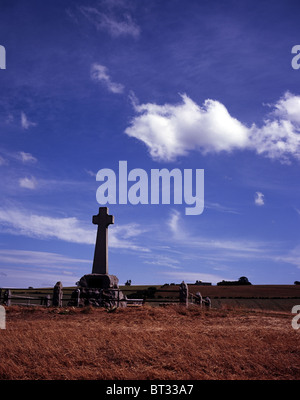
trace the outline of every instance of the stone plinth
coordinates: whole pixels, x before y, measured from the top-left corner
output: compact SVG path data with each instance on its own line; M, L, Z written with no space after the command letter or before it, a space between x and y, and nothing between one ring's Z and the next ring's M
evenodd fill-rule
M115 275L101 274L91 274L86 274L79 280L77 290L76 288L72 294L72 298L68 305L79 306L84 306L91 305L97 307L127 307L126 296L119 290L118 279Z
M118 278L114 275L104 274L93 273L91 274L87 274L83 276L80 280L78 284L78 286L86 288L94 288L103 289L114 288L114 289L118 288L118 284L119 282Z

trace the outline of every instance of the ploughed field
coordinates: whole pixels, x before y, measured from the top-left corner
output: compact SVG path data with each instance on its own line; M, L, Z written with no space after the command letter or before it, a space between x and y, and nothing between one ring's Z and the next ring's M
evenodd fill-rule
M300 379L300 330L293 329L291 324L293 316L290 311L277 311L223 307L209 310L193 305L187 308L177 305L169 305L162 307L144 306L140 307L130 307L109 312L105 310L88 307L82 308L52 308L11 306L6 308L6 330L0 330L0 379L59 379L114 379L220 379Z

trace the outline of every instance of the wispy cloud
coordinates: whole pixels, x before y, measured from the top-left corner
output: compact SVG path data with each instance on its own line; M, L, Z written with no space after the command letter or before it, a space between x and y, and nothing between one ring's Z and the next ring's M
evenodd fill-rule
M182 261L181 265L186 265L185 259L194 259L205 260L206 263L212 262L217 267L225 262L228 263L239 260L248 260L252 259L257 260L266 260L279 261L278 254L282 252L280 243L269 242L238 238L225 238L215 236L211 238L199 235L186 225L180 213L172 213L170 218L166 223L172 234L160 239L162 243L170 243L178 250L178 259Z
M47 286L53 287L57 281L62 281L64 286L69 285L75 285L84 270L89 270L91 265L92 260L86 259L73 258L56 253L29 250L9 249L0 249L0 261L1 269L0 274L2 287L24 287L28 286L41 287Z
M35 157L30 153L29 153L22 151L15 152L7 151L3 149L0 149L0 153L4 154L2 155L4 156L0 155L0 165L5 165L9 164L10 161L16 161L20 162L20 161L24 164L33 164L37 162L38 161L36 157Z
M96 238L96 227L89 227L80 221L76 217L56 218L48 216L34 214L27 210L4 209L0 209L0 227L4 230L12 234L21 235L41 239L56 239L68 242L83 244L94 245ZM109 244L111 248L131 250L145 252L150 251L146 246L142 246L136 243L134 239L139 236L145 231L137 224L132 223L122 226L110 227Z
M26 210L22 211L11 209L0 209L0 223L2 227L7 229L10 233L32 237L43 239L50 238L54 238L70 242L91 244L95 242L95 233L92 231L81 227L77 219L75 218L56 218L45 216L32 214L30 211Z
M255 205L259 206L263 206L264 204L264 194L260 192L256 192L255 194L255 198L254 199Z
M18 155L20 159L23 163L36 163L37 161L37 160L32 154L21 151L18 154Z
M87 264L91 261L87 259L82 259L67 257L60 254L47 252L33 251L29 250L7 249L0 249L0 263L5 264L26 265L42 267L47 268L51 267L55 267L61 268L62 266L66 269L72 269L74 264Z
M85 171L88 175L92 177L96 177L97 173L90 170L85 169Z
M4 157L0 156L0 166L3 166L7 164L7 161Z
M94 63L91 68L91 77L94 81L102 83L110 92L117 94L123 93L124 89L124 87L122 84L113 82L109 76L107 67L104 66L100 64Z
M174 105L170 104L159 105L151 103L139 105L136 100L132 102L134 109L137 114L125 131L128 136L137 138L146 144L152 158L162 160L174 160L179 156L186 156L191 151L198 151L204 154L208 153L231 152L235 150L249 149L273 159L278 159L282 162L289 162L290 157L300 158L300 97L287 92L273 107L271 111L260 128L254 124L249 127L231 115L225 106L218 101L207 99L201 107L185 94L181 96L182 102Z
M140 33L140 29L138 25L134 22L130 14L127 13L123 14L123 19L119 19L114 13L111 8L104 11L100 11L96 8L92 7L82 6L78 9L84 17L92 24L94 25L97 30L105 31L113 37L127 36L138 37ZM70 11L67 12L70 14Z
M173 234L177 234L179 229L178 224L180 218L180 214L177 210L173 210L171 213L170 217L167 223L169 227L173 233Z
M205 208L214 210L225 213L236 214L240 214L239 212L229 207L219 204L220 203L208 202L206 200L205 204Z
M171 257L165 254L161 254L157 253L155 255L152 253L148 253L150 254L145 254L141 256L143 260L143 264L146 264L154 266L165 267L178 270L178 269L182 269L181 262L182 261L177 258Z
M30 121L27 116L24 112L21 112L21 124L22 128L26 130L37 125L37 123Z
M33 177L27 178L29 177L19 178L19 186L22 188L24 188L32 190L36 188L37 184L37 182L35 178Z

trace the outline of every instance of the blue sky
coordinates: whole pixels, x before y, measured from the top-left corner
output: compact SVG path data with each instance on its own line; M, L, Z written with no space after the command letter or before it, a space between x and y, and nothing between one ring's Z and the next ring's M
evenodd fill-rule
M65 286L74 285L83 274L91 273L96 233L91 217L98 212L96 173L101 169L108 168L118 172L119 161L127 160L129 170L140 167L150 175L151 169L204 169L204 212L200 215L185 215L185 205L107 204L116 221L109 229L109 272L118 276L121 284L130 278L134 284L155 284L201 280L215 283L223 279L233 281L244 275L254 284L291 284L300 278L300 191L299 187L300 145L300 71L292 68L292 47L300 44L299 2L290 0L278 1L222 1L170 0L34 1L2 0L0 6L0 44L6 48L6 69L0 70L0 169L1 179L0 202L0 287L53 286L59 279Z

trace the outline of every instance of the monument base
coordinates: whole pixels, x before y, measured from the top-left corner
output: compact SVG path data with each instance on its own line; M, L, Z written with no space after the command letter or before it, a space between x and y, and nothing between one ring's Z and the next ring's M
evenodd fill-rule
M105 289L112 288L117 289L118 287L119 280L118 279L115 275L101 274L94 273L90 274L87 274L82 277L81 278L78 283L78 286L86 288L92 288Z
M119 289L118 283L119 281L115 275L101 274L92 273L85 275L79 280L77 289L74 290L71 297L71 301L67 305L83 306L92 305L92 306L109 308L114 307L127 307L126 296Z

